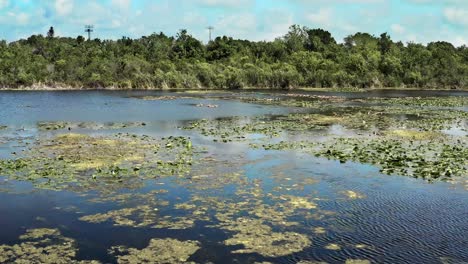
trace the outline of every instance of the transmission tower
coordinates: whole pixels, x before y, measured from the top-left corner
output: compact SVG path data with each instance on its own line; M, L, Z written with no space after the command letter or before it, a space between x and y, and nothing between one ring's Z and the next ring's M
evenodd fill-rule
M91 40L91 33L94 32L94 26L92 25L86 25L85 28L85 32L88 33L88 40Z
M213 41L212 40L212 32L214 29L214 27L212 26L211 26L207 27L207 28L209 32L209 42Z

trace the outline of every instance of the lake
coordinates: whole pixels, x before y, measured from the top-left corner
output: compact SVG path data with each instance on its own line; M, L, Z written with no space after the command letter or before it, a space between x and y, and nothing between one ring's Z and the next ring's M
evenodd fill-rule
M289 92L276 91L224 92L86 91L38 92L0 91L0 262L8 263L19 259L28 262L104 263L332 263L468 263L468 132L468 92L391 91L361 93Z

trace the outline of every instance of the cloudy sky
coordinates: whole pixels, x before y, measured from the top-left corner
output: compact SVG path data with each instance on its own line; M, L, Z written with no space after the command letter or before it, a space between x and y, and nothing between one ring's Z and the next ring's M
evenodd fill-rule
M57 36L71 36L84 35L84 24L94 24L96 29L95 37L116 39L123 36L136 37L162 31L172 36L180 29L185 28L199 39L206 41L208 37L207 25L215 26L215 35L227 35L237 38L256 40L271 40L286 33L290 24L299 24L314 28L320 27L329 30L339 42L347 35L360 31L378 35L383 32L388 32L394 40L420 42L425 43L436 40L446 40L458 45L468 44L468 0L0 0L0 39L13 40L26 37L32 34L45 34L50 26L55 26Z

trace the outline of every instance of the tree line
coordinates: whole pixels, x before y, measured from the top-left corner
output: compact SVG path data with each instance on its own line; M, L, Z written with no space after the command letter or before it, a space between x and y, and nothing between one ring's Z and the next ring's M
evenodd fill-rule
M41 85L53 87L119 88L123 89L194 88L210 88L227 89L258 88L289 89L299 87L354 87L358 88L403 87L441 89L459 89L468 87L468 50L467 46L455 47L448 42L440 41L426 44L394 42L386 32L377 37L366 33L357 33L347 37L339 44L328 31L293 25L287 34L273 41L258 41L240 40L225 36L217 38L205 45L183 29L174 37L160 33L133 39L126 37L116 40L104 40L96 39L88 41L82 36L75 38L54 37L53 27L46 36L36 35L13 42L0 41L0 87L14 88Z

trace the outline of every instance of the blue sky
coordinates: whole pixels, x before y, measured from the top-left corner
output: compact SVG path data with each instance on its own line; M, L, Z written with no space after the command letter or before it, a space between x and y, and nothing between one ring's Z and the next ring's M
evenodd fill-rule
M123 36L136 37L162 31L172 36L180 29L185 28L196 37L204 41L208 38L207 25L215 26L214 35L226 35L238 38L256 40L271 40L285 34L291 24L299 24L314 28L320 27L329 30L339 42L346 36L359 31L378 35L383 32L388 32L394 40L425 43L436 40L446 40L458 46L468 43L468 0L0 0L0 39L13 40L26 37L32 34L45 34L50 26L54 26L58 36L71 36L84 35L83 28L85 24L94 24L96 29L95 37L116 39Z

